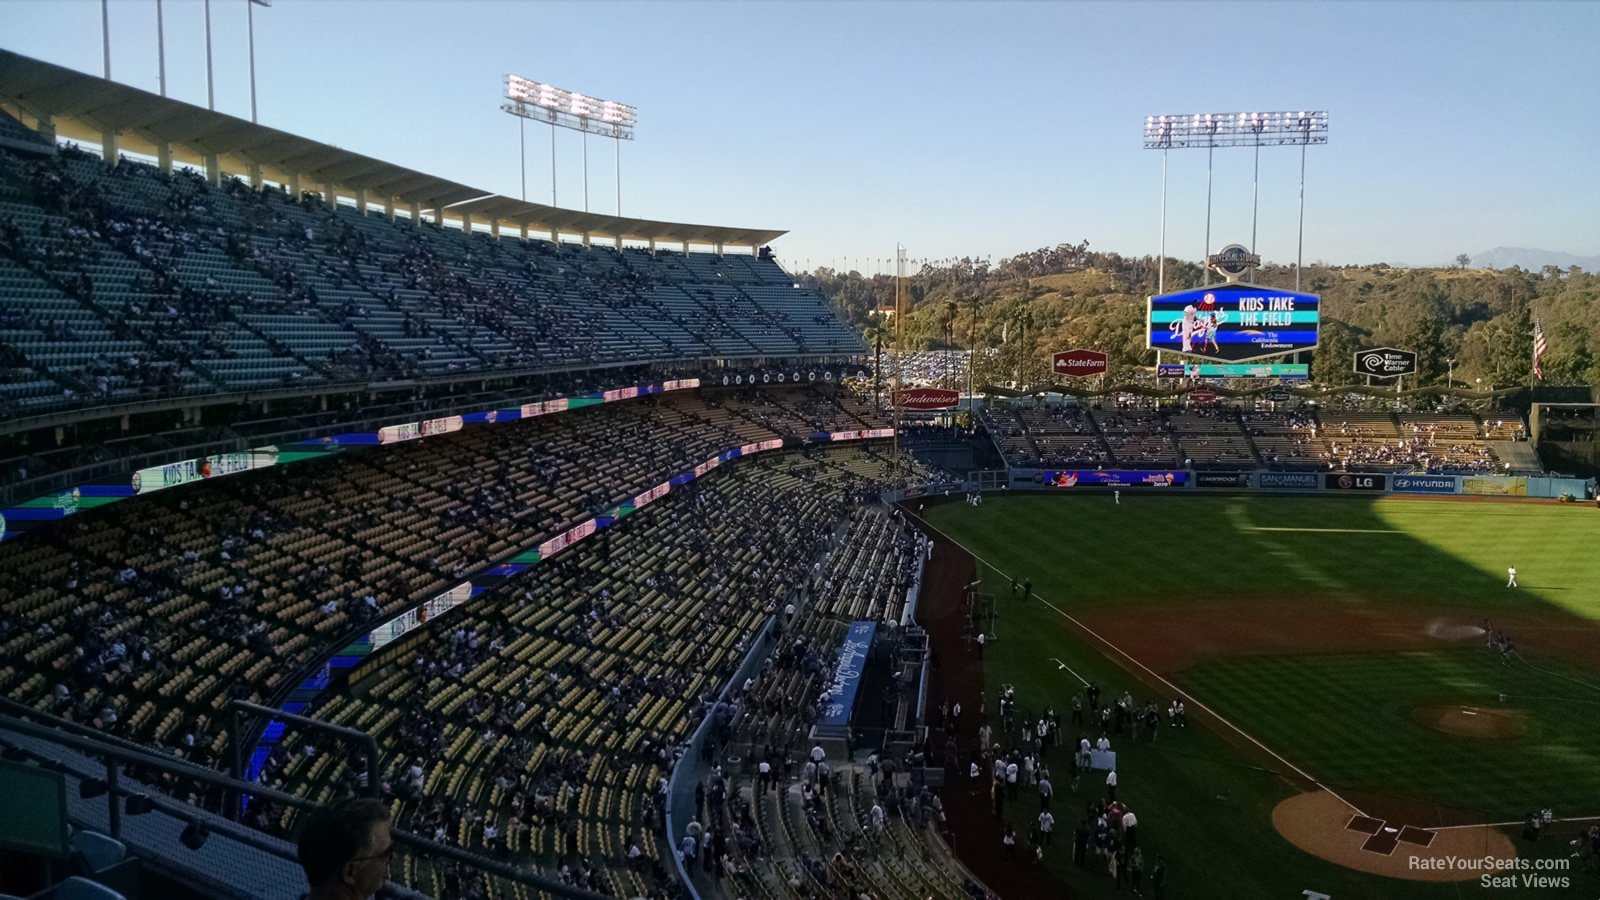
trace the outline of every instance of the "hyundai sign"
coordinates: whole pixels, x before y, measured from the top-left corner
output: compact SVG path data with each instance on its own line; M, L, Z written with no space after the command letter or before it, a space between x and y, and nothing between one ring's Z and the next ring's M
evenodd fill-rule
M1147 346L1152 349L1224 362L1241 362L1278 356L1317 347L1320 298L1316 295L1234 282L1151 297L1147 309Z

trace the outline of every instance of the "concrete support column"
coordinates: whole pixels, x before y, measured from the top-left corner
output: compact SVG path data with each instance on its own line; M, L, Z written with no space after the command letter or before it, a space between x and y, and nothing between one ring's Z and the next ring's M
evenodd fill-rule
M527 224L523 223L520 227L520 236L523 241L527 241L529 237L529 229Z
M218 155L214 153L207 153L204 158L204 162L207 172L207 181L214 187L220 187L222 182L222 174Z
M303 182L300 173L291 173L289 186L293 201L298 203L301 199L303 192Z
M498 239L500 236L500 223L498 219L495 219L490 221L490 231L493 236Z
M361 215L365 216L367 214L368 202L368 191L364 188L357 190L357 205Z
M652 255L656 254L657 248L657 241L652 237L649 241L649 249Z
M715 247L715 251L719 256L724 254L724 245L722 242L718 242L714 245Z
M591 245L591 232L585 231L582 235L582 244L587 250Z
M470 213L462 213L462 231L470 236L472 233L473 225L473 221Z
M118 143L116 133L106 131L101 134L102 153L104 165L108 168L114 167L117 163L118 151Z
M172 160L170 143L163 142L157 145L157 150L158 168L164 173L170 174L172 170Z
M422 208L419 201L412 201L409 205L409 209L411 216L413 227L420 226L422 220L421 215Z
M337 197L334 184L331 182L324 182L323 187L323 199L326 205L331 209L337 209Z
M393 222L395 217L395 208L394 199L391 195L384 198L383 206L385 217L388 221Z

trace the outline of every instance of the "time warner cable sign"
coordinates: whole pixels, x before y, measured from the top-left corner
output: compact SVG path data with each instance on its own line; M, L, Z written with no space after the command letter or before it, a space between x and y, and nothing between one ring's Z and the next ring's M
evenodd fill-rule
M1226 362L1245 362L1316 348L1318 341L1320 299L1317 295L1241 283L1227 283L1150 297L1147 308L1147 347L1161 351Z

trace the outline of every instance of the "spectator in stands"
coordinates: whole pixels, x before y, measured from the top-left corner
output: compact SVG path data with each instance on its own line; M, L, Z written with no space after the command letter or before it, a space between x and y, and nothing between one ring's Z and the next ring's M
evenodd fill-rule
M393 843L386 809L381 802L368 798L340 802L315 813L300 834L297 855L306 874L310 889L304 900L366 900L373 897L386 881L393 852Z

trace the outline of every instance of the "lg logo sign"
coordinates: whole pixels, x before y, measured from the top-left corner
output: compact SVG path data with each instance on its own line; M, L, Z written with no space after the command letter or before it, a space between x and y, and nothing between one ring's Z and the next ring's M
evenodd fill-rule
M1387 482L1387 475L1374 475L1341 473L1327 475L1324 483L1326 488L1345 490L1385 490Z

